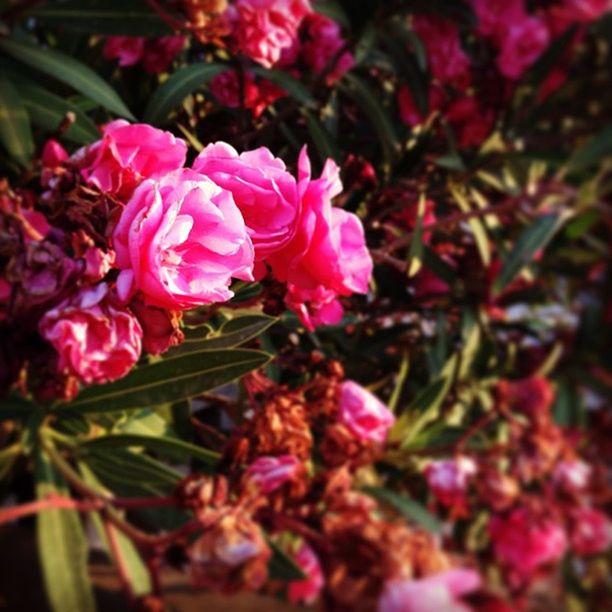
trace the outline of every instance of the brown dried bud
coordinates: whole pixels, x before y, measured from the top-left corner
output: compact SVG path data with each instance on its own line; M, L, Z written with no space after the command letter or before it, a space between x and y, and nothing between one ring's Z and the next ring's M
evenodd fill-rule
M227 504L229 489L226 478L222 476L212 476L192 474L183 479L177 487L176 494L182 505L199 511L214 510L219 510Z
M267 581L267 567L271 552L266 542L261 528L247 514L235 509L220 518L217 522L200 536L187 550L193 580L196 586L217 589L227 593L235 592L241 589L257 590Z
M340 423L336 423L325 428L325 436L320 448L323 459L328 466L335 467L348 463L353 467L372 463L381 452L380 446L367 441L358 439L346 426Z
M184 339L184 334L180 328L180 323L182 316L182 312L168 310L147 305L140 299L135 299L130 304L130 308L136 316L143 330L143 347L146 352L154 355L158 355L166 351L172 346L176 346L182 343Z

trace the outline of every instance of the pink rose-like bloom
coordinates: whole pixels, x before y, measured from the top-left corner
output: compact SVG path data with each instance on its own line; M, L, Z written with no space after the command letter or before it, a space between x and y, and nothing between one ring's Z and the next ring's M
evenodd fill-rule
M570 530L570 540L572 549L579 555L592 555L605 552L612 544L612 524L607 516L601 511L591 508L584 507L575 509L572 513L572 527Z
M103 50L103 54L106 59L117 59L120 67L131 66L141 61L144 51L146 39L144 37L126 36L109 36L106 40L105 45Z
M497 62L498 68L503 75L511 79L518 79L538 58L547 47L550 41L550 34L545 24L536 17L525 17L524 19L507 26L501 42L501 47Z
M284 484L294 479L303 466L299 459L291 455L283 455L275 457L271 456L259 457L250 465L246 473L246 478L248 483L254 485L261 493L268 494L276 490Z
M166 36L161 38L149 39L146 42L142 58L142 64L145 71L150 74L157 74L165 70L183 48L185 44L185 37L181 36Z
M236 4L229 9L229 15L234 27L233 36L239 51L265 67L270 68L280 59L283 49L291 47L296 39L298 29L304 17L313 11L308 0L237 0Z
M557 464L553 473L553 481L559 486L569 492L579 492L583 490L588 486L592 470L591 466L586 462L579 460L574 460L570 461L563 461Z
M520 22L527 16L524 4L524 0L469 0L478 20L478 32L486 37L491 38L498 43L504 35L507 28L511 27L515 24Z
M318 13L312 13L305 18L303 26L305 33L306 39L301 48L301 54L305 64L315 73L321 73L337 55L345 44L339 25L331 19ZM354 66L354 56L347 51L339 57L334 68L326 77L326 82L330 85L339 79Z
M304 305L312 301L320 311L322 306L328 312L323 318L328 318L331 313L336 317L340 306L332 294L347 295L354 293L367 293L373 266L372 260L366 246L363 227L358 217L354 214L332 206L331 199L342 191L338 167L332 160L328 160L319 179L311 180L311 168L306 149L302 148L298 165L298 190L301 197L302 212L295 237L289 244L271 257L269 262L277 279L288 284L288 301L294 308L301 300ZM311 321L301 315L302 322L310 329Z
M285 246L293 237L296 231L300 210L300 200L295 179L286 169L284 162L275 156L265 147L239 154L233 147L223 142L219 142L207 146L198 156L194 162L193 169L207 176L223 188L231 192L235 202L242 214L254 247L256 260L261 260Z
M470 457L460 457L453 459L448 459L430 462L425 469L425 474L428 485L438 500L443 504L447 506L463 505L465 503L467 491L470 479L477 473L477 465Z
M567 547L567 539L563 528L553 520L545 518L535 517L525 508L516 508L508 517L494 516L489 520L489 531L493 544L495 554L499 560L519 575L527 578L539 567L545 564L557 561L564 555Z
M378 612L469 612L472 608L468 605L460 601L461 597L479 588L481 584L481 577L476 571L465 569L451 569L444 572L419 579L399 579L391 580L386 583L378 604Z
M418 15L413 20L414 29L425 45L428 59L433 77L444 84L452 84L458 87L466 87L470 81L470 61L462 48L458 30L455 24L450 21L431 16Z
M230 193L201 174L189 169L184 169L169 174L159 181L149 180L142 183L123 210L113 236L113 241L117 256L117 265L122 271L117 282L120 298L127 300L137 290L142 291L146 304L171 309L187 309L211 303L227 301L234 295L228 288L232 277L249 281L253 279L252 273L254 252L243 218Z
M340 384L339 397L339 405L338 420L343 424L360 440L377 443L383 443L395 420L393 413L373 394L354 381L347 380Z
M86 182L94 185L104 192L109 193L125 200L129 198L138 184L149 178L160 178L173 171L182 167L185 161L187 149L186 143L181 139L176 138L169 132L163 131L146 124L130 124L126 121L120 119L107 124L103 129L103 138L84 151L85 167L81 170Z
M40 334L53 345L59 356L58 367L60 371L76 376L86 384L110 382L126 375L135 364L140 356L142 339L142 330L137 320L131 312L114 303L110 295L108 286L103 283L93 288L84 289L47 312L41 320L39 326Z
M302 603L308 605L313 604L317 599L324 585L324 575L317 556L310 546L306 542L302 542L300 547L294 557L294 560L305 575L305 579L292 581L288 583L287 593L290 602L295 605Z

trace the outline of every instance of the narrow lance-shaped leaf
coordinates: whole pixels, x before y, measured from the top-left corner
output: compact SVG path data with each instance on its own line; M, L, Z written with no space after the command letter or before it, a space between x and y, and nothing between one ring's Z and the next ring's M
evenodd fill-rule
M55 78L91 98L107 109L119 115L131 119L135 118L114 89L89 67L65 54L49 48L43 48L27 43L8 38L0 38L0 49L17 60Z
M484 266L488 267L491 261L491 257L489 241L485 228L481 220L475 217L468 219L468 223L472 231L480 256ZM464 213L470 213L472 209L468 200L461 192L457 186L451 186L451 192L460 209Z
M302 113L305 119L310 136L316 147L322 165L329 157L339 162L339 153L337 147L328 131L315 115L307 110L303 110Z
M174 73L156 89L148 103L144 113L144 120L148 123L158 125L164 122L172 110L179 106L187 96L200 88L218 74L229 68L225 65L218 63L201 63L190 65L178 70Z
M10 156L24 168L29 167L34 149L34 144L31 131L28 113L12 81L4 74L0 72L0 141Z
M270 358L269 354L258 351L242 349L240 350L225 350L203 351L196 353L168 358L158 362L137 368L124 378L109 384L92 387L83 391L74 401L64 406L68 409L77 410L82 413L93 413L117 411L157 405L176 401L197 395L231 381L248 372L266 364Z
M47 593L51 606L55 612L77 611L82 612L94 612L95 605L87 570L88 546L78 513L74 510L60 509L47 509L39 513L37 520L37 532L38 552ZM36 492L39 500L50 494L67 496L68 488L62 477L57 473L45 454L38 454L36 458L35 472Z
M310 92L308 88L304 86L301 82L283 71L267 69L259 66L252 67L253 73L275 84L288 93L292 97L306 106L311 107L316 106L316 101Z

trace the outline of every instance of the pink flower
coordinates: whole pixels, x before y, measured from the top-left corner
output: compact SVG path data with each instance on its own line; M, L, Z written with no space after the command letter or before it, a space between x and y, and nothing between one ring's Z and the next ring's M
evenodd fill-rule
M256 260L261 260L285 246L293 237L296 231L300 210L300 201L295 179L286 169L284 162L275 156L265 147L239 154L228 144L219 142L207 146L194 161L193 168L211 179L220 186L232 193L235 202L242 214L254 247Z
M86 384L110 382L126 375L138 360L141 351L142 331L137 320L130 311L121 307L112 300L108 286L103 283L93 288L83 289L45 314L39 325L40 334L53 345L59 355L58 368L60 372L77 376Z
M313 550L306 542L302 542L300 547L295 555L294 560L305 575L304 579L289 582L287 593L290 602L295 605L302 603L308 605L312 605L317 599L324 585L324 575L320 564L318 558Z
M591 466L587 463L583 461L575 459L570 461L563 461L557 464L553 473L553 481L562 488L568 492L578 492L587 488L590 478L592 470Z
M378 612L469 612L472 608L459 600L462 596L478 589L481 584L481 577L476 571L465 569L452 569L420 579L397 579L391 580L386 583L378 604Z
M433 461L428 464L425 470L425 474L428 485L438 500L443 504L447 506L463 506L466 502L467 491L470 479L477 473L477 465L470 457L459 457L458 458Z
M287 292L285 299L286 306L295 312L303 325L310 331L321 325L334 325L339 323L342 319L344 313L343 308L338 299L337 293L320 285L313 289L309 289L301 288L295 285L290 285Z
M285 92L279 87L265 79L256 80L252 73L244 72L243 93L243 100L241 101L240 81L235 70L228 70L214 77L210 84L211 91L219 103L231 108L239 108L242 102L245 108L250 110L256 119L272 104L277 100L286 96Z
M497 41L501 40L507 29L515 24L520 22L527 16L525 11L524 0L469 0L476 15L478 20L478 32L484 36L491 38Z
M572 513L572 527L570 530L570 540L572 548L578 555L592 555L605 552L612 544L612 524L607 516L601 511L591 508L584 507L575 509Z
M493 516L489 522L489 531L493 544L494 553L500 561L520 576L527 578L538 568L545 564L557 561L564 555L567 547L567 541L565 533L562 527L552 519L534 516L524 507L514 509L507 517Z
M54 168L58 166L70 156L68 154L64 148L57 140L50 139L45 142L42 154L42 162L44 167L49 168Z
M511 79L518 79L538 58L547 47L550 40L550 34L544 23L536 17L526 17L520 21L507 25L502 39L500 53L497 59L498 68L503 75Z
M498 394L502 402L507 404L511 410L515 410L529 416L534 417L543 416L548 414L555 398L554 391L551 384L547 379L536 377L523 379L514 381L501 381L498 386Z
M393 414L378 398L354 381L347 380L340 384L338 420L343 424L360 440L378 443L383 443L389 430L395 422L395 418Z
M103 50L103 54L106 59L118 59L119 66L131 66L142 60L146 40L144 37L124 36L109 36L106 40L105 45Z
M181 36L167 36L148 40L147 39L142 58L142 64L145 71L151 74L156 74L164 71L183 48L185 44L185 37Z
M331 205L331 199L342 191L342 185L339 178L339 167L331 160L327 160L320 179L312 180L310 163L305 147L300 154L298 169L298 188L301 199L302 211L296 235L285 248L274 254L269 260L275 275L280 281L288 283L289 300L295 308L299 300L319 302L323 298L323 303L328 306L336 299L332 294L343 295L367 292L373 264L366 246L363 227L358 216ZM331 310L337 315L339 307L339 303L333 305ZM307 316L301 321L308 326Z
M305 64L315 73L322 73L336 57L345 44L339 25L333 20L318 13L312 13L304 19L303 27L306 39L301 48L301 54ZM346 51L337 59L334 67L326 77L326 82L330 85L339 79L354 66L354 59L351 53Z
M90 281L96 282L103 279L113 266L115 261L115 255L114 251L104 251L97 247L89 247L86 251L84 256L85 264L84 276Z
M257 458L249 467L246 473L247 482L255 487L262 493L267 495L278 489L284 484L293 480L302 469L303 465L299 459L291 455L283 455L278 457L266 456Z
M139 187L123 210L113 236L118 266L122 271L117 282L120 295L125 300L136 290L143 292L146 304L171 309L185 309L230 299L233 294L228 288L232 277L252 281L253 247L245 227L243 218L230 193L195 171L184 169L169 174L159 181L147 180Z
M145 305L140 299L135 299L130 302L130 308L136 316L143 330L143 349L148 353L154 355L159 355L165 352L173 346L181 344L184 339L184 334L179 326L181 315L180 311L174 311Z
M573 24L577 23L582 24L587 24L597 19L607 12L612 10L612 4L611 0L562 0L556 5L551 6L544 16L555 34L560 34Z
M455 24L450 21L431 16L417 15L413 22L415 32L419 35L425 46L432 76L443 84L452 84L458 87L466 87L470 81L470 61L462 48L458 30Z
M267 68L271 67L280 59L283 49L291 47L296 39L298 29L303 18L312 11L309 0L237 0L235 6L229 9L234 28L233 34L238 50L245 55Z
M185 141L176 138L170 133L145 124L130 124L126 121L120 119L107 124L103 129L103 138L83 151L85 165L82 170L83 177L102 191L116 196L125 201L130 197L134 189L146 178L160 178L169 173L182 167L186 158L187 147Z

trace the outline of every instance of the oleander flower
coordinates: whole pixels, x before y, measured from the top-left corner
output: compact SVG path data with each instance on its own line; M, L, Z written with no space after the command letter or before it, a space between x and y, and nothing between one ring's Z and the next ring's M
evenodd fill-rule
M245 475L248 485L254 487L266 496L279 488L284 484L293 480L303 470L303 464L297 457L290 455L281 455L279 456L265 456L257 458L248 468Z
M383 443L389 430L395 421L394 415L378 398L354 381L346 380L340 384L339 393L339 401L338 420L348 428L358 439L368 442Z
M103 127L103 138L81 152L84 165L81 171L86 181L102 191L116 196L123 201L127 201L135 189L143 180L160 178L184 165L187 149L186 143L181 139L176 138L169 132L158 129L146 124L131 124L119 118Z
M553 473L553 482L559 486L567 492L580 492L587 488L591 477L592 470L591 466L587 463L578 459L559 462L556 466Z
M295 605L302 603L307 605L311 605L317 600L325 582L323 571L318 558L314 551L306 542L302 542L293 559L306 577L300 580L295 580L288 583L287 594L290 602Z
M386 583L378 604L378 612L470 612L471 607L461 601L461 597L478 589L482 581L480 575L474 570L456 568L444 572L418 579L393 579Z
M208 145L198 156L193 165L194 170L200 172L231 193L244 218L247 229L253 243L256 260L261 260L285 246L293 237L296 231L300 210L300 200L295 179L286 169L284 162L275 156L265 147L239 154L233 147L223 142Z
M237 0L234 6L229 9L230 18L233 24L233 36L238 50L245 55L267 68L272 67L280 58L283 50L292 46L297 37L298 29L304 17L312 11L309 0Z
M126 375L135 364L140 356L142 341L142 330L135 316L116 302L111 295L108 285L102 283L92 288L82 289L47 312L40 321L39 328L41 335L53 345L58 354L58 370L62 373L76 376L86 384L110 382Z
M512 410L514 410L533 418L537 418L546 417L549 413L555 398L553 387L550 382L546 379L538 377L532 377L513 381L500 381L498 388L498 395L501 402L507 405Z
M117 254L117 266L122 270L117 282L120 296L126 300L137 290L142 291L146 304L171 309L185 309L230 299L234 294L228 289L232 278L252 281L254 251L241 214L233 199L232 194L201 174L189 169L183 169L167 175L159 181L147 180L139 187L123 210L113 235L114 246Z
M607 515L597 509L586 507L580 507L572 511L571 516L570 542L573 550L580 555L591 555L603 553L612 545L612 523Z
M470 479L477 473L477 465L470 457L458 457L456 458L439 460L430 462L425 469L425 475L428 485L437 499L443 504L447 506L462 506L466 503L467 491Z
M135 65L142 60L146 40L144 37L130 36L109 36L106 40L104 45L103 54L106 59L118 59L118 65L123 67Z
M511 79L518 79L534 63L547 47L550 41L550 34L545 24L538 17L527 17L514 23L507 25L501 43L500 52L497 59L498 68L503 75Z

